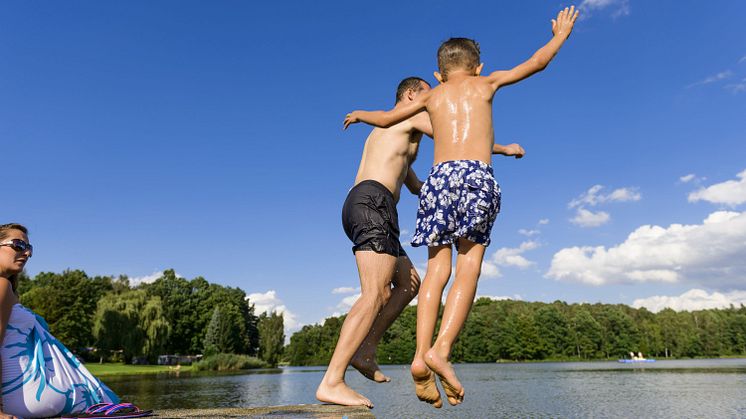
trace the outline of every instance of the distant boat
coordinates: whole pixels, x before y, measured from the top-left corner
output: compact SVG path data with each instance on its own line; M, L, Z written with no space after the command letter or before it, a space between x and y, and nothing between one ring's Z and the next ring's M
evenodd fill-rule
M629 352L630 356L631 359L619 359L618 362L623 363L645 363L656 362L656 360L654 359L645 359L640 351L636 356L633 352Z

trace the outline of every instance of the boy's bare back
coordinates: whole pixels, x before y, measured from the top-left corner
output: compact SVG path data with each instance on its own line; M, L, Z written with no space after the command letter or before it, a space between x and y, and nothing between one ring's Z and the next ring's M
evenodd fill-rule
M426 106L433 127L434 149L434 164L450 160L477 160L490 164L494 139L492 119L492 99L494 92L485 77L470 75L462 72L458 74L451 74L447 81L433 89Z

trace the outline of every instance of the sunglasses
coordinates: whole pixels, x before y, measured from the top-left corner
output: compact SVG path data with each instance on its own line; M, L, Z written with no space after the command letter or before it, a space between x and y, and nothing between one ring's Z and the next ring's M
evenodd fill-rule
M33 246L30 244L20 239L13 239L8 242L0 243L0 246L6 246L10 247L17 252L24 252L28 251L30 257L33 253Z

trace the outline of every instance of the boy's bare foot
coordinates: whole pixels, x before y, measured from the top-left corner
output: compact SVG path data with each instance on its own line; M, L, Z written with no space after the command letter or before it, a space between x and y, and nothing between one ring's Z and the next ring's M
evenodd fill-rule
M343 382L338 383L334 385L327 385L323 380L316 392L316 398L322 402L348 406L365 406L372 409L374 407L371 401L353 390Z
M459 381L452 366L446 357L439 355L434 348L430 348L425 355L425 363L431 370L437 374L440 379L448 400L451 405L456 405L463 402L465 392L463 387Z
M410 369L415 385L415 391L417 396L420 400L431 404L436 408L442 408L442 400L435 381L435 377L432 371L427 366L423 360L419 359L415 359L412 364Z
M379 383L389 382L390 378L384 375L376 361L375 354L371 355L367 354L362 354L358 352L352 359L350 364L364 376L369 379Z

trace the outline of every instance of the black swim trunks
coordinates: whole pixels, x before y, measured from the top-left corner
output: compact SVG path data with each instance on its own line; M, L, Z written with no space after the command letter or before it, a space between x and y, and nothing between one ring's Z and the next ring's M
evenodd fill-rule
M360 250L370 250L391 255L397 257L406 255L399 241L399 235L398 216L394 196L385 186L375 180L364 180L353 187L348 194L342 210L342 221L345 232L353 243L353 253Z

